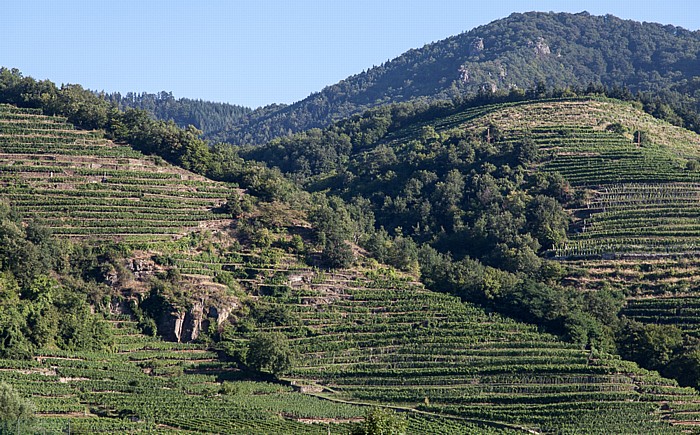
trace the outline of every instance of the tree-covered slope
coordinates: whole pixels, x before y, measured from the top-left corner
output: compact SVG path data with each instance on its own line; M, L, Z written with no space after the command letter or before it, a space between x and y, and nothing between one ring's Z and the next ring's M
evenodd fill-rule
M0 380L13 386L37 408L34 421L20 421L20 427L38 431L115 431L148 432L347 433L371 405L397 410L410 433L517 433L529 430L559 431L584 430L589 433L678 433L690 417L676 412L695 412L697 394L604 352L592 351L453 297L428 291L410 277L361 257L350 266L327 273L317 267L318 248L302 215L277 202L236 211L236 219L192 233L193 225L176 219L180 214L211 223L210 202L228 189L240 196L240 191L146 157L127 146L115 144L92 132L74 129L64 118L41 115L37 111L2 105L0 120L4 183L0 193L18 207L17 219L40 219L64 239L61 255L52 249L48 233L40 239L33 224L23 234L18 223L16 234L52 265L56 281L27 278L26 291L13 283L27 272L40 273L14 245L3 245L2 267L13 268L2 276L2 317L28 323L7 332L5 357L25 330L27 345L21 359L0 359ZM203 302L205 282L233 300L200 318L200 344L166 343L141 333L146 330L166 335L169 324L160 317L181 319L184 335ZM254 359L253 341L265 334L278 334L297 360L274 377ZM206 192L198 211L179 209ZM94 347L79 344L92 334L107 342ZM62 312L78 305L86 313L81 320ZM90 247L77 244L84 234L95 235ZM104 239L123 240L123 245L106 244ZM12 311L9 301L27 309ZM89 316L88 300L98 313ZM47 317L52 309L64 318ZM150 204L149 198L170 202Z
M237 124L241 119L252 112L251 108L229 104L183 98L176 99L171 93L161 92L157 94L143 93L139 94L131 93L124 95L117 93L102 95L105 99L123 110L130 108L145 110L151 113L158 119L166 121L174 121L178 126L185 128L191 125L202 131L204 137L208 139L211 135L224 129L228 126Z
M651 92L656 97L697 111L699 98L698 55L700 48L700 34L677 27L623 20L612 16L592 16L586 13L577 14L532 12L523 14L518 13L458 35L407 52L392 60L346 79L289 106L264 108L253 113L216 136L233 143L263 143L275 137L315 127L320 127L378 105L416 99L449 99L462 95L488 91L532 88L540 82L550 87L586 87L591 83L614 87L627 87L633 92Z
M697 363L697 300L698 230L697 193L700 135L643 113L642 104L592 96L424 108L400 105L371 111L322 130L312 130L250 150L243 154L275 164L310 189L334 193L372 213L380 230L363 244L378 258L407 270L419 270L430 289L450 292L500 311L543 325L576 341L610 349L690 385L698 386ZM451 256L449 260L435 255L426 245Z

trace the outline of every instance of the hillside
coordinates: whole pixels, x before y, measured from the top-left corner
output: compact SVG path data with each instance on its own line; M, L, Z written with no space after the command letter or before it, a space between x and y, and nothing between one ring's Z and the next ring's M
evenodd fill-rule
M127 145L114 143L101 137L99 133L76 129L64 119L41 115L39 110L20 109L7 105L0 105L0 186L3 195L25 219L38 219L55 233L75 237L149 243L159 240L169 240L193 230L226 225L231 217L214 212L235 189L228 184L211 182L203 177L165 163L161 158L146 156Z
M70 427L71 433L106 431L146 433L220 433L224 431L252 433L347 433L352 423L360 420L369 404L393 407L407 419L409 433L525 433L527 429L545 432L582 431L589 433L647 433L670 434L692 429L700 408L700 395L609 355L593 353L538 332L535 327L518 323L459 302L454 298L426 291L384 269L342 270L329 275L309 269L281 270L274 263L261 267L286 278L279 287L290 286L281 297L258 298L263 304L290 312L285 323L271 324L260 323L260 328L283 331L300 357L296 367L283 379L290 384L258 380L232 363L219 361L219 356L200 345L163 342L141 334L133 320L113 318L116 343L113 352L68 352L51 349L42 350L31 361L0 360L0 380L11 383L38 407L34 430L60 431ZM237 332L233 346L244 345L251 334Z
M156 94L142 93L138 94L129 92L125 96L118 93L100 95L108 101L116 105L119 109L124 110L130 108L145 110L151 113L158 119L166 121L171 121L183 128L192 125L202 132L205 139L213 139L212 135L221 131L231 125L235 125L244 117L252 112L251 108L229 104L183 98L176 99L171 93L161 92Z
M693 427L700 403L697 393L600 350L590 350L448 295L428 291L413 278L360 256L348 267L325 271L317 266L319 249L302 214L279 203L258 204L234 219L213 213L227 191L242 195L235 187L213 182L102 138L98 133L75 129L62 118L41 115L36 111L2 105L0 131L4 181L0 194L18 204L21 217L31 220L36 210L57 234L77 244L86 239L97 248L106 240L120 241L127 255L96 257L90 271L103 281L86 282L90 292L107 285L108 304L101 307L115 330L112 351L38 347L31 360L0 359L0 377L32 400L38 410L36 430L116 431L216 433L222 431L317 433L344 433L363 416L368 405L388 406L406 417L410 433L512 433L526 430L553 431L584 430L588 433L673 433ZM266 373L252 373L241 360L252 340L266 331L282 335L296 355L296 363L277 379ZM150 327L178 342L200 338L201 344L166 343L141 334ZM398 131L391 141L410 133L411 129ZM585 113L585 103L572 102ZM92 297L104 304L104 295Z
M357 204L374 215L378 233L364 241L364 246L379 259L409 271L420 271L423 282L432 289L452 293L497 311L541 325L572 340L598 348L615 349L627 358L697 387L699 379L694 368L697 347L697 249L699 236L696 210L700 136L641 112L641 104L596 97L578 97L430 108L412 112L403 106L373 110L323 130L307 132L252 149L245 154L277 166L311 190L321 190L342 196L348 203ZM654 337L667 337L667 344L653 343Z
M592 83L610 87L625 87L634 92L648 92L664 102L698 111L698 93L697 61L700 50L700 33L672 26L622 20L612 16L592 16L584 12L579 14L530 12L511 16L405 53L395 59L348 78L289 106L261 108L215 136L219 139L238 144L262 144L273 138L316 127L324 127L336 121L379 105L417 99L430 100L446 99L486 92L534 89L539 82L548 87L585 88Z

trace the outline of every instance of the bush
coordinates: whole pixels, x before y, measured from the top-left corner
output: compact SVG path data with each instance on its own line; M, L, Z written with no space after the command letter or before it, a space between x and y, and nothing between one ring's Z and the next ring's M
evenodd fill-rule
M354 427L351 433L353 435L406 435L407 425L405 418L396 414L393 410L379 408L375 408L368 411L365 415L365 420Z

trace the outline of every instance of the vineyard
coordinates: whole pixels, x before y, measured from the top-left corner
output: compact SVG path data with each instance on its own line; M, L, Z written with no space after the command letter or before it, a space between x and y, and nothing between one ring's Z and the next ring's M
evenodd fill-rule
M37 418L32 429L38 433L114 433L248 433L253 434L286 433L326 434L347 432L347 424L360 418L365 410L361 407L330 402L297 393L291 387L267 382L246 380L230 363L220 362L217 354L206 350L201 346L166 342L139 334L134 321L113 319L118 343L113 353L66 353L58 351L46 351L31 361L0 360L0 380L10 383L24 395L30 397L37 407Z
M214 182L170 165L158 158L144 156L127 145L116 144L101 137L100 133L76 130L62 118L41 115L36 111L4 105L0 107L0 191L26 219L37 219L58 234L74 238L103 238L142 243L171 239L176 235L224 220L213 212L235 189L231 186Z
M593 433L648 434L699 433L700 397L696 392L612 355L574 345L538 329L440 293L428 291L412 277L363 259L356 269L321 270L284 246L291 236L283 230L270 232L272 240L263 247L239 243L216 210L235 187L213 182L102 138L98 133L74 130L64 119L0 105L0 191L26 219L37 217L57 234L74 239L114 239L140 247L134 252L163 270L176 268L184 279L212 285L228 297L250 298L261 311L286 313L273 324L259 324L254 329L283 333L298 357L290 372L280 380L253 375L203 344L171 343L143 335L129 316L111 317L117 343L112 352L65 352L47 348L28 361L0 360L0 377L34 402L39 413L32 430L38 433L331 433L346 434L371 405L391 408L407 420L409 433ZM697 264L699 174L689 168L700 155L698 137L643 115L629 105L602 100L573 100L489 105L439 119L435 129L470 128L480 131L497 125L506 144L531 137L542 155L538 169L560 173L585 194L570 210L575 221L568 241L549 253L566 265L568 283L589 291L609 286L623 289L630 298L623 314L647 322L675 324L698 336ZM228 344L243 349L255 332L241 327ZM399 142L422 128L419 124L392 134L388 140ZM607 127L614 123L635 126L627 132L613 132ZM646 144L634 144L635 130L645 130Z
M676 415L677 411L700 410L699 398L694 390L679 387L673 382L609 355L580 348L538 331L536 327L513 321L464 303L453 297L424 290L417 284L390 269L366 269L361 273L345 271L328 274L312 270L289 272L284 295L260 298L267 304L294 307L295 321L288 326L273 328L286 334L301 357L289 378L315 396L341 401L382 404L454 418L454 425L459 422L511 430L531 429L539 432L616 433L675 433L691 417Z
M528 137L537 145L541 161L533 169L562 175L580 196L569 209L573 220L567 240L554 248L550 253L570 270L566 283L584 290L610 288L622 290L628 297L628 304L621 314L646 323L675 325L692 335L698 335L698 269L700 265L700 172L696 166L700 156L700 136L647 115L631 104L589 98L504 104L472 109L443 119L437 125L441 130L459 126L480 131L492 126L499 128L504 143L516 143Z
M388 406L409 414L410 433L441 433L447 427L453 433L521 432L525 430L564 433L675 433L693 430L700 403L698 393L608 354L584 349L538 331L538 327L517 322L443 294L427 291L410 277L389 269L367 264L364 269L325 271L306 266L274 247L267 255L243 251L227 257L202 255L185 259L174 253L172 259L188 271L203 274L231 273L269 311L289 309L282 324L262 326L263 330L282 332L298 355L296 366L284 378L307 395L338 403ZM233 341L243 348L249 337L244 331ZM417 415L430 419L416 422Z
M215 354L195 345L167 343L139 335L132 320L113 321L119 335L116 354L69 355L49 351L27 367L8 366L16 372L7 375L16 381L21 369L43 382L62 377L82 393L62 392L61 397L74 394L65 411L47 410L41 420L43 425L65 425L68 417L74 429L82 423L97 428L121 424L124 430L267 433L347 433L349 424L360 419L367 406L389 406L407 417L410 433L522 433L526 430L563 433L676 433L693 430L700 408L700 398L695 391L605 353L583 349L538 331L538 327L520 323L462 302L454 297L428 291L410 277L369 263L363 268L329 272L302 265L292 255L273 249L267 255L243 250L236 256L213 256L204 254L184 260L174 253L172 261L184 261L192 269L182 269L210 276L226 271L238 277L240 284L263 306L290 310L284 323L262 329L286 334L298 356L294 369L283 378L289 385L251 382L233 364L220 362ZM243 332L233 342L245 347L248 336ZM24 393L41 396L33 386Z

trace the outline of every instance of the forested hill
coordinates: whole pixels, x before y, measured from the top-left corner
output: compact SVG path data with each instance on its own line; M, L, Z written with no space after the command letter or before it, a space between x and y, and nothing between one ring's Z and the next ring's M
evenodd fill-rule
M147 110L160 120L168 121L172 120L179 126L183 128L192 125L203 132L203 136L208 139L212 134L222 130L227 126L238 123L245 116L251 113L252 109L237 105L184 98L176 99L171 92L160 92L156 94L146 93L134 93L130 92L125 95L115 93L103 95L106 100L113 103L123 110L130 108Z
M550 87L585 87L592 83L613 87L626 87L633 92L642 91L654 92L655 96L678 107L697 109L700 98L700 74L698 70L698 55L700 51L700 32L693 32L677 27L623 20L612 16L593 16L585 12L577 14L532 12L523 14L518 13L453 37L409 51L390 61L344 80L289 106L264 108L253 113L219 134L216 138L234 143L263 143L275 137L324 125L377 105L420 98L431 100L442 99L485 91L531 88L541 82Z

